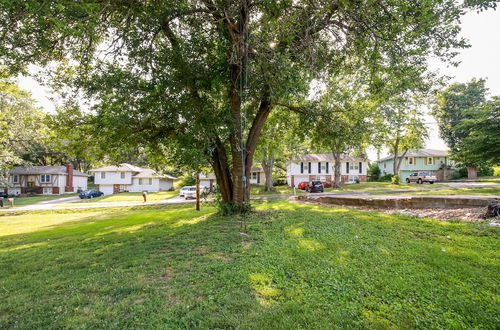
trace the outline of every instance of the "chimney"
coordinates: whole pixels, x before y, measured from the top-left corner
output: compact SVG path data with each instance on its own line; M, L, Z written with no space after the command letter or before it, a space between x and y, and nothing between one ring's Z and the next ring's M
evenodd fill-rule
M74 191L73 184L73 176L74 168L72 164L67 164L66 167L67 173L67 177L65 189L65 192L72 192Z

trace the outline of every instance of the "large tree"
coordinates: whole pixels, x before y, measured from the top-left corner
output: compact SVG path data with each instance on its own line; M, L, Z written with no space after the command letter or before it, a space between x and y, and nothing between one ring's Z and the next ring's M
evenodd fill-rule
M464 42L458 39L458 19L466 8L451 0L417 1L336 1L331 0L309 1L204 0L110 1L30 0L22 1L11 0L0 2L0 55L8 68L20 70L32 63L56 67L54 81L79 88L91 102L94 126L107 149L147 147L175 161L189 163L203 156L213 167L224 202L233 203L241 210L249 195L248 179L243 181L252 165L259 135L271 111L278 106L294 111L304 110L296 105L308 96L310 81L344 67L365 67L375 85L382 87L387 76L411 77L416 80L423 79L428 54L450 59L453 54L451 49L465 46ZM472 1L473 8L493 6L490 1Z
M465 120L472 119L476 108L486 101L487 90L484 79L473 79L467 83L454 83L436 94L436 103L433 109L433 113L438 123L440 135L450 149L452 157L460 153L462 141L470 135L470 130L465 128L460 124ZM476 178L476 168L479 164L475 158L459 157L458 159L468 170L468 177L472 179Z

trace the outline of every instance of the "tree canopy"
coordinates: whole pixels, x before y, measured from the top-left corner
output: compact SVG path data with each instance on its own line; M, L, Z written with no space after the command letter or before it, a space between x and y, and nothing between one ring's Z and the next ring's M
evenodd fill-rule
M280 1L222 0L92 1L78 2L67 0L44 1L32 0L20 1L10 0L0 2L1 61L12 71L23 71L27 64L49 65L53 69L50 81L56 87L69 86L78 90L90 101L92 114L87 121L108 150L144 147L178 163L195 163L204 158L213 167L224 202L236 204L239 210L249 197L248 176L261 130L272 110L307 112L312 108L306 102L312 81L339 74L342 70L362 70L367 73L372 91L382 90L390 78L398 77L402 89L407 82L426 80L426 59L430 54L448 60L453 57L455 49L466 46L459 36L458 18L469 8L484 8L495 5L488 1L470 1L463 6L451 0L415 1L394 0L386 1Z

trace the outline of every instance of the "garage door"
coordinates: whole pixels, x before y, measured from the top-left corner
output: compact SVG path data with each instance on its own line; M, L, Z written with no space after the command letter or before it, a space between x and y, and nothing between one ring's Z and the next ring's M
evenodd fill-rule
M113 194L113 185L100 185L99 187L99 191L103 192L105 195L109 195Z

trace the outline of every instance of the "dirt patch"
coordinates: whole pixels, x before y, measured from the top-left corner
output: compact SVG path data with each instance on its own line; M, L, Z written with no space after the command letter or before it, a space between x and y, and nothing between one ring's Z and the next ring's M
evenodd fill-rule
M165 269L164 273L161 275L160 280L163 281L167 281L174 275L174 271L171 269Z
M222 260L226 262L230 262L234 260L233 258L227 256L222 252L217 252L213 257L213 258L218 260Z
M206 253L208 249L206 246L202 246L198 248L198 253L200 256L204 256Z
M305 204L318 205L331 208L345 208L361 210L378 212L386 214L398 214L412 216L420 218L433 218L441 220L457 220L470 222L485 221L489 221L492 226L500 226L500 218L491 218L487 219L484 217L486 208L482 207L470 208L444 209L431 209L433 208L425 209L387 209L373 208L362 206L335 205L316 202L317 203L311 202L296 201L296 202Z
M248 249L253 246L254 243L250 241L244 241L242 242L243 246L244 249Z

